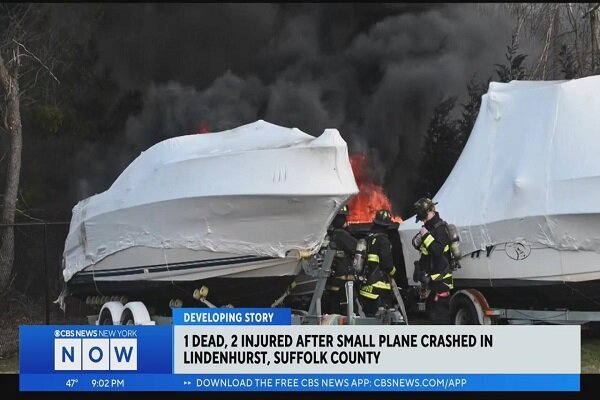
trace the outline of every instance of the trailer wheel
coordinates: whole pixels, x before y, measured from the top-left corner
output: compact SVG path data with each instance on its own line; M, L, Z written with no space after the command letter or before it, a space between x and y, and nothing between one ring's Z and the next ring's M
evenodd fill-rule
M98 325L113 325L112 315L111 314L109 309L103 309L98 319Z
M101 308L96 325L119 325L124 306L123 304L117 301L110 301L103 304L102 309Z
M121 325L155 325L155 321L152 321L148 311L144 303L138 301L134 301L126 304L123 310L121 318Z
M479 320L477 312L475 307L471 301L465 296L460 296L455 298L451 305L450 309L451 321L454 325L480 325Z
M121 319L121 325L135 325L135 322L133 314L130 309L125 309L123 312Z

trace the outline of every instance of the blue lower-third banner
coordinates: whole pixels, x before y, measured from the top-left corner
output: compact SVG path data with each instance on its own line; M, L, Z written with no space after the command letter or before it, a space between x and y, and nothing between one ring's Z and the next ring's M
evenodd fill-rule
M580 391L580 374L521 374L517 375L501 374L436 375L417 374L409 375L388 375L366 374L340 375L336 374L237 375L184 375L162 374L61 374L26 374L20 376L20 389L26 391L222 391L226 392L253 391L433 391Z
M223 312L188 309L176 313L178 325L148 326L20 326L20 390L25 391L209 391L213 392L276 391L378 391L387 392L412 391L580 391L580 328L573 326L405 326L383 325L378 327L353 325L289 325L289 313L277 313L262 309L229 309ZM431 363L436 359L448 359L452 363ZM548 357L548 347L553 349L552 357Z

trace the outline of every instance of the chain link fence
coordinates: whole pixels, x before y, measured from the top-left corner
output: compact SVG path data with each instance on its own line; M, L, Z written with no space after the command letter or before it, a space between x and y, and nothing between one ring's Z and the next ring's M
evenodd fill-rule
M61 263L65 240L69 229L69 222L49 223L41 223L18 223L11 225L0 225L0 229L14 229L14 235L15 255L10 286L0 299L0 358L5 358L13 356L18 353L19 335L19 325L56 324L79 324L86 323L86 315L90 313L89 308L82 302L75 299L67 299L67 307L64 313L55 302L63 288Z

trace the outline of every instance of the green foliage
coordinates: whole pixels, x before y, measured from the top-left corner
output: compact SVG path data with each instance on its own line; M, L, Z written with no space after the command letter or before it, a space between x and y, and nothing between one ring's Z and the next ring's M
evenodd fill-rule
M86 43L81 43L69 37L65 37L68 46L63 69L63 80L61 89L58 95L58 102L66 109L69 116L69 123L63 134L71 135L94 141L111 139L113 133L108 128L115 104L119 97L120 87L112 76L111 71L106 68L100 69L96 66L98 59L97 49L93 39Z
M581 348L581 372L585 374L600 374L600 340L596 338L592 338L588 338L582 339Z
M517 33L513 33L511 43L507 48L507 52L505 56L508 64L495 64L498 77L500 82L509 82L513 80L523 80L526 76L526 70L523 64L527 56L524 54L517 54L519 47Z
M443 183L454 165L460 153L459 143L460 127L458 121L451 117L451 113L455 106L456 102L456 97L448 97L441 99L435 108L429 126L423 147L422 154L422 158L419 169L420 177L416 189L418 193L423 196L433 196Z
M28 111L25 116L34 130L45 136L50 135L56 135L59 133L65 122L65 115L64 110L56 106L46 105L33 105Z
M34 217L45 219L64 219L72 204L63 204L69 191L73 191L73 177L67 172L77 169L79 149L98 144L107 145L119 139L128 117L140 112L143 106L142 95L140 91L125 91L118 83L110 69L103 67L99 55L99 51L93 36L82 35L66 26L50 24L42 31L47 40L61 43L54 50L53 63L49 64L54 75L60 80L60 85L50 79L40 80L30 88L21 109L24 139L23 161L21 175L20 207ZM88 24L103 24L103 6L99 5L94 14L86 16Z
M25 117L23 121L27 133L43 137L54 136L67 138L74 137L88 141L109 143L119 135L129 115L138 113L142 107L142 94L138 91L124 92L114 77L112 71L100 63L98 49L94 37L79 37L67 29L55 27L54 37L60 42L60 49L56 57L59 61L53 66L53 73L60 78L60 84L51 91L47 85L38 85L32 89L30 97L37 100L24 108L23 112ZM89 24L102 24L103 8L99 6L92 15L87 17Z
M18 213L17 218L19 220L28 220L28 218L22 218L24 213L28 216L34 214L36 210L32 208L33 205L40 204L47 199L45 199L44 187L43 182L37 182L29 182L25 185L21 185L19 192L19 196L17 206L18 210L22 213Z
M467 93L467 98L465 102L460 104L460 116L452 117L456 104L456 97L447 97L440 99L433 112L422 149L418 179L413 185L414 197L428 196L433 197L441 187L449 175L457 161L470 135L476 121L481 104L481 99L490 83L491 77L485 82L480 82L473 76L466 85ZM506 58L507 64L495 64L497 76L501 82L526 79L527 73L524 62L528 55L518 53L519 46L516 34L512 35L511 43L507 48Z
M459 157L469 137L475 123L481 104L481 98L486 91L490 78L486 83L478 82L474 75L467 84L467 101L460 104L461 112L459 117L453 118L452 114L456 105L456 97L442 98L434 110L427 132L427 136L422 149L422 157L419 172L419 178L414 187L417 197L425 196L433 197L441 187L447 178Z
M462 118L457 122L458 124L460 133L458 138L459 142L459 146L461 150L466 143L474 126L481 104L481 98L485 93L492 78L488 79L487 83L481 83L476 80L474 75L467 84L467 92L468 98L466 102L461 104L462 111L461 114Z
M560 67L565 79L572 79L578 77L577 68L577 64L574 56L572 52L568 46L564 42L561 46L559 53L559 59L558 57Z

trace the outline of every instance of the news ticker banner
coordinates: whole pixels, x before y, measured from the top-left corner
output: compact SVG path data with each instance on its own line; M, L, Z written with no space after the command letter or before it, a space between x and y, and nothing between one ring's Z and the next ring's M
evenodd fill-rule
M292 325L290 309L239 309L174 309L172 326L20 326L20 390L25 391L420 391L580 391L580 326L466 326L392 325Z

